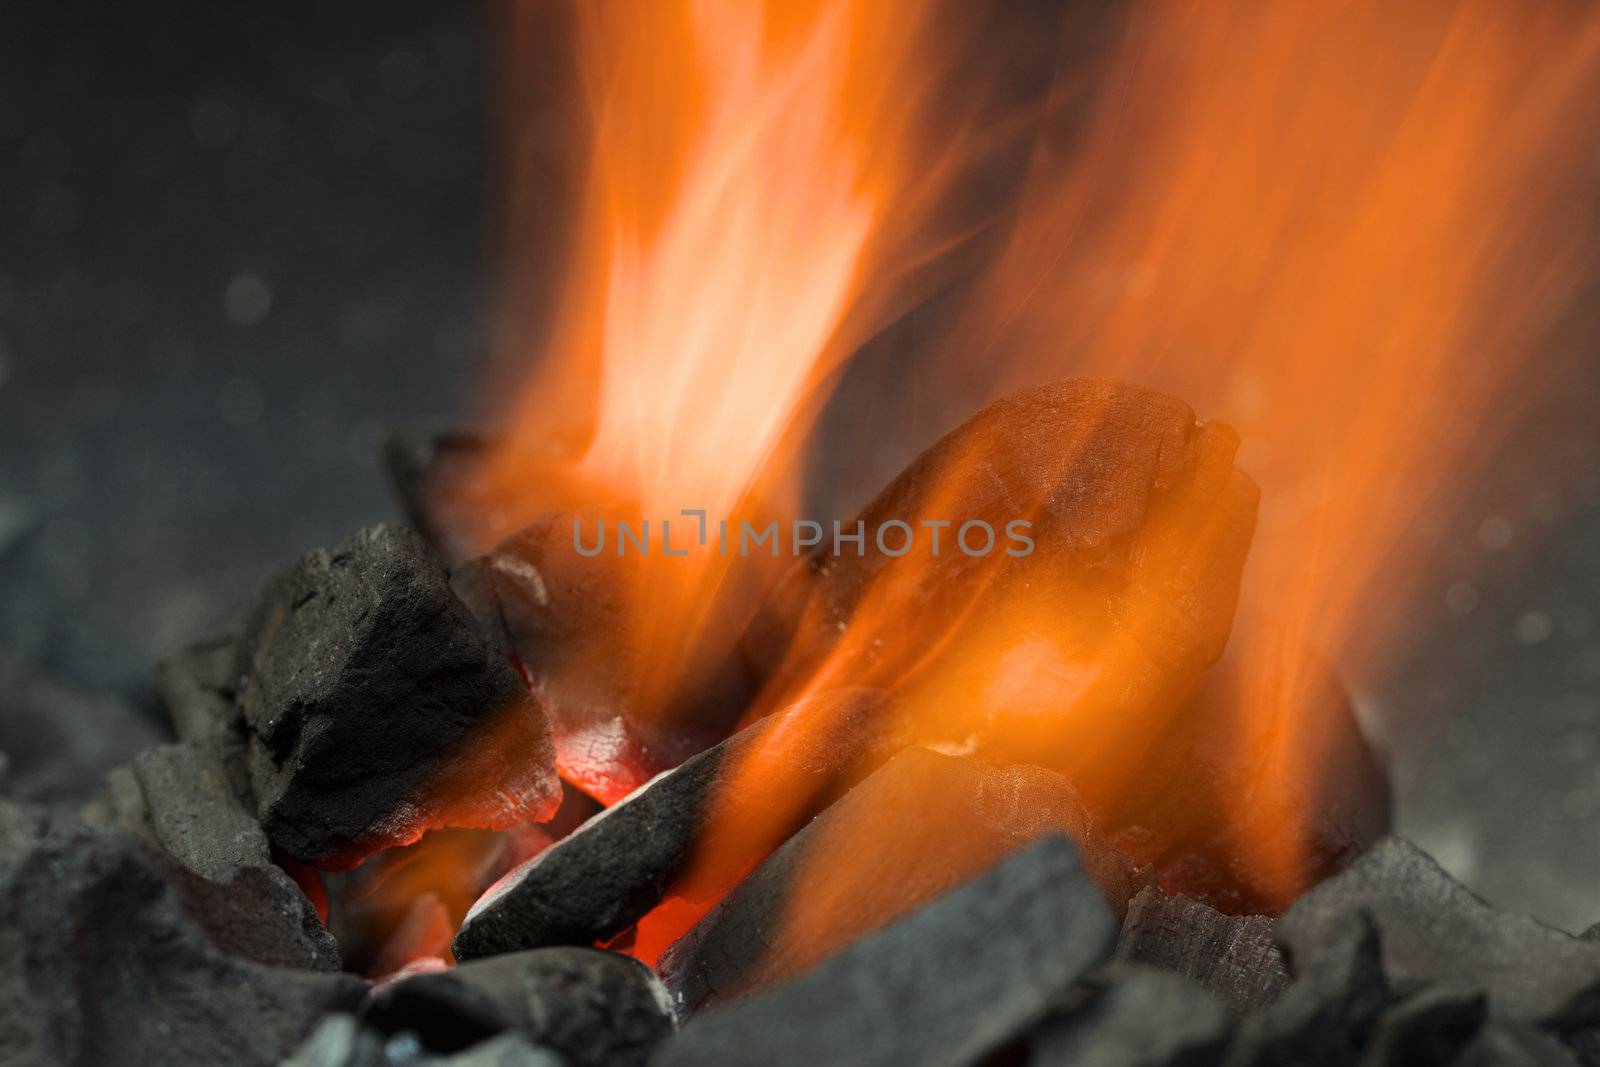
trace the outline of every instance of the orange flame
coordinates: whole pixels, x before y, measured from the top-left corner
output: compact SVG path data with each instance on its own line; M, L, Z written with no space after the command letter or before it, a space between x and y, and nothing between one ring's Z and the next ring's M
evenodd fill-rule
M790 514L798 445L842 361L911 299L954 276L928 266L993 252L976 281L954 288L965 309L950 337L928 345L917 388L966 407L1005 388L1066 376L1117 377L1172 391L1240 431L1239 461L1264 490L1246 592L1272 616L1272 645L1250 627L1232 638L1246 665L1247 712L1292 750L1318 680L1310 658L1322 649L1360 686L1398 639L1406 576L1427 548L1412 521L1469 476L1521 391L1539 384L1530 367L1589 250L1562 213L1582 173L1569 130L1591 128L1600 91L1600 13L1572 4L1215 1L1129 3L1102 78L1064 69L1042 112L1020 105L997 122L979 106L926 125L975 19L940 21L931 2L717 4L684 2L581 9L578 17L594 144L567 274L540 370L511 398L510 435L490 466L504 514L481 516L494 537L548 506L597 503L656 518L704 507L713 518ZM1171 703L1167 687L1216 659L1220 642L1177 647L1170 583L1232 560L1243 499L1226 430L1208 428L1185 485L1195 507L1173 505L1145 527L1114 610L1091 617L1068 607L1055 573L977 566L934 611L921 598L922 560L884 570L850 607L848 636L821 655L789 659L762 700L762 712L835 686L880 684L945 747L972 732L972 750L1026 755L1043 720L1095 741L1110 709ZM671 681L692 657L727 655L736 629L716 622L738 559L703 553L643 569L630 641L641 672ZM970 169L1028 127L1036 133L1020 193L993 242L963 242L980 216L948 196ZM953 510L989 470L957 448L907 522ZM1259 861L1287 891L1296 885L1299 833L1263 833ZM1074 773L1115 779L1125 748L1109 741L1079 757ZM552 464L548 441L580 411L584 445L576 459ZM757 756L730 772L730 798L777 773ZM743 858L716 852L716 813L700 870L737 871ZM1090 411L1077 431L1090 440L1110 416ZM886 636L916 656L880 654ZM1070 442L1053 469L1072 477Z

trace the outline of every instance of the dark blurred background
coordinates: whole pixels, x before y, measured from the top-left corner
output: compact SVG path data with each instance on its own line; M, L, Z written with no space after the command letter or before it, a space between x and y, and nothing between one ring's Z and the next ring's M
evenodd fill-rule
M494 18L480 5L403 2L324 5L151 1L135 5L29 4L9 12L0 56L0 650L83 689L111 689L138 700L153 660L224 625L274 569L364 523L395 515L377 453L388 427L470 420L486 364L496 139L491 101ZM1417 640L1385 685L1361 696L1371 725L1392 753L1402 829L1495 902L1577 930L1600 917L1600 388L1591 333L1575 329L1561 340L1586 356L1583 386L1536 399L1461 514L1436 517L1439 548L1409 630ZM906 433L851 436L857 466L886 478L941 427L942 414ZM826 424L835 429L874 421L871 361L848 377Z

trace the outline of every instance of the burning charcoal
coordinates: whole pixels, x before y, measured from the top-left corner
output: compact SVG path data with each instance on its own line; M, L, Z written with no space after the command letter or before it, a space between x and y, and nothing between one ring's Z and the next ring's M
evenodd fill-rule
M248 870L227 885L212 884L173 863L124 830L83 830L36 839L0 859L0 904L9 920L0 930L0 1031L4 1033L7 1063L183 1063L274 1064L303 1040L324 1013L352 1008L364 995L364 984L350 976L298 970L309 962L292 940L266 935L283 927L283 917L263 913Z
M709 806L726 779L731 781L740 764L771 739L791 739L779 761L788 773L771 795L746 796L728 806L761 811L792 804L768 839L752 835L728 835L747 849L731 861L738 873L755 863L830 800L834 788L849 781L858 762L875 758L881 695L869 690L847 690L806 701L665 772L504 878L474 906L455 941L454 953L461 960L549 945L587 945L609 940L630 927L665 898L687 867Z
M1355 1062L1391 996L1381 966L1379 936L1370 916L1358 911L1345 914L1331 927L1316 953L1295 959L1295 979L1273 1005L1244 1020L1225 1059L1225 1067L1335 1067Z
M1288 974L1273 938L1273 919L1263 916L1225 916L1200 902L1151 887L1143 889L1130 903L1116 953L1118 960L1147 965L1186 976L1220 999L1239 1017L1275 1002L1288 982Z
M1029 1041L1029 1067L1076 1067L1090 1063L1100 1067L1203 1067L1217 1062L1229 1036L1231 1021L1227 1007L1196 984L1175 974L1119 963L1096 972L1084 983L1086 1000L1069 1013L1046 1022Z
M913 748L899 754L806 826L728 895L662 956L660 968L682 1013L687 1014L790 977L994 863L1030 839L1051 831L1064 832L1078 841L1091 878L1103 885L1107 867L1127 877L1126 861L1094 841L1076 795L1062 776L1036 767L993 768L974 761Z
M594 948L550 948L510 954L464 964L452 971L410 978L379 989L364 1013L369 1023L391 1033L401 1027L416 1030L427 1047L445 1052L466 1046L488 1034L512 1027L540 1048L547 1048L573 1067L643 1067L655 1046L673 1030L668 994L659 979L645 966L632 959Z
M696 1017L660 1048L652 1067L707 1064L811 1067L816 1064L856 1067L913 1063L934 1067L972 1064L1019 1036L1061 1001L1076 980L1111 949L1116 924L1097 887L1084 873L1072 844L1063 836L1051 835L1014 854L994 868L887 927L859 941L799 977L744 1000Z
M236 698L238 649L234 640L224 638L193 645L158 664L154 673L153 684L165 707L175 732L181 740L197 740L230 730L239 722Z
M1111 836L1138 862L1151 865L1162 887L1202 899L1226 914L1278 914L1303 892L1339 870L1390 829L1391 801L1386 773L1361 732L1344 689L1322 661L1283 637L1284 630L1263 619L1242 624L1224 661L1206 675L1198 692L1168 721L1164 734L1144 748L1136 774L1099 793L1085 785L1086 797ZM1281 691L1290 694L1278 702L1262 695Z
M80 803L86 800L108 771L162 738L153 719L114 695L85 692L37 671L6 650L0 648L0 751L5 757L4 789L14 799L44 803Z
M1444 872L1432 859L1408 842L1389 837L1340 874L1309 892L1279 921L1278 935L1293 957L1318 954L1349 913L1361 909L1371 914L1382 934L1385 974L1396 984L1469 978L1487 993L1490 1012L1498 1016L1564 1028L1590 1026L1599 1021L1600 947L1524 917L1500 913Z
M1221 424L1202 425L1182 401L1121 383L1067 380L1018 391L991 404L920 455L856 517L868 534L862 550L817 555L809 601L793 622L793 638L771 688L781 695L812 676L825 658L863 684L891 685L921 661L938 628L906 625L911 620L1050 619L1052 644L1093 657L1081 670L1104 673L1105 691L1076 694L1107 702L1103 722L1145 718L1143 705L1160 684L1192 677L1218 658L1226 644L1255 518L1257 490L1231 463L1238 436ZM1036 735L1019 720L1043 708L992 707L975 698L968 712L938 725L960 739L973 729L986 732L992 745L1037 753L1043 745L1079 749L1080 737ZM906 554L892 555L876 545L876 531L894 521L919 527L922 536ZM1004 548L979 551L986 539L972 525L964 542L958 526L984 522ZM1009 524L1030 521L1028 551L1011 541ZM926 523L949 523L939 549ZM995 730L994 716L1013 729Z
M242 711L251 734L251 774L263 825L274 845L301 862L329 869L347 868L378 849L412 840L429 828L451 825L499 828L549 817L560 800L548 730L541 708L450 589L444 567L417 535L400 527L378 526L358 532L331 553L314 551L268 590L243 643Z
M1486 1001L1482 992L1473 988L1451 985L1425 986L1386 1010L1380 1018L1361 1062L1362 1067L1409 1067L1420 1064L1455 1064L1461 1052L1476 1035L1485 1018Z
M637 651L627 644L638 608L633 593L663 561L638 554L583 557L573 547L575 522L592 531L610 520L598 513L554 511L498 544L489 554L458 568L453 581L459 594L522 667L550 714L561 776L606 803L616 802L653 776L725 739L753 695L740 663L715 649L714 626L704 639L705 645L684 650L673 659L677 675L666 689L649 687L634 666ZM736 568L727 589L719 592L719 617L739 596L731 587L744 581L743 568Z

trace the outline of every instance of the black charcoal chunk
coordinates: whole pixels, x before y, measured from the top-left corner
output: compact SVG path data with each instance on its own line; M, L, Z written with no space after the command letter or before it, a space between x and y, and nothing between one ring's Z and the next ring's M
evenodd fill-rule
M1382 968L1379 935L1371 916L1359 910L1343 916L1312 955L1293 958L1295 979L1274 1004L1243 1021L1225 1058L1226 1067L1331 1067L1354 1063L1391 998Z
M237 643L229 637L194 644L160 662L153 673L153 685L162 702L176 735L182 740L198 740L229 732L240 723L236 702L238 654Z
M329 869L348 867L381 848L412 840L425 830L448 825L496 828L549 817L560 800L549 729L538 702L451 590L443 564L416 533L396 526L376 526L360 531L330 552L315 551L270 587L248 628L242 646L240 705L251 736L251 776L263 825L274 845L301 862Z
M964 880L985 871L1029 841L1051 831L1068 834L1092 883L1099 882L1106 857L1088 846L1104 847L1085 831L1088 820L1070 784L1060 774L1037 767L996 767L913 747L895 756L806 826L726 896L662 955L659 965L681 1014L685 1015L789 978Z
M1190 980L1167 972L1129 964L1113 964L1093 974L1080 990L1084 1000L1067 1013L1046 1022L1029 1041L1029 1067L1207 1067L1219 1061L1231 1030L1231 1012L1221 1001Z
M466 963L451 971L408 978L376 991L365 1013L368 1023L392 1034L402 1027L417 1031L426 1047L443 1052L467 1047L489 1034L511 1028L540 1048L548 1049L575 1067L643 1067L653 1050L674 1028L666 989L649 968L630 958L599 949L562 947L514 953Z
M1098 888L1084 872L1074 847L1066 837L1052 834L1011 856L991 870L839 953L798 978L695 1018L661 1047L653 1067L708 1064L812 1067L819 1064L847 1067L916 1063L930 1067L969 1065L1018 1037L1042 1019L1080 977L1111 950L1117 925Z
M227 886L211 883L174 864L136 836L117 829L80 829L34 839L27 847L8 849L0 864L0 905L8 919L0 928L0 1042L7 1064L111 1063L271 1065L296 1048L325 1013L353 1008L365 993L364 983L350 976L296 970L307 962L294 943L261 935L281 928L280 916L261 915L246 872Z
M10 651L0 647L0 753L4 753L4 773L0 777L0 789L14 799L31 802L76 805L89 800L106 774L147 746L164 739L153 717L115 695L85 691L40 671Z
M1443 871L1430 857L1408 842L1388 837L1340 874L1303 896L1278 923L1278 935L1293 955L1316 955L1346 914L1359 909L1369 911L1382 933L1384 970L1395 985L1469 979L1487 993L1491 1014L1566 1029L1600 1023L1600 945L1576 938L1526 917L1499 912Z
M1219 998L1239 1017L1275 1002L1290 979L1274 937L1274 920L1266 916L1228 916L1186 896L1166 894L1156 887L1146 887L1130 902L1115 957L1119 960L1147 965L1188 977Z
M1486 1012L1486 998L1480 990L1467 986L1451 984L1425 986L1389 1007L1380 1017L1361 1060L1361 1067L1415 1067L1421 1065L1454 1063L1482 1026Z
M883 696L876 690L850 689L820 696L755 725L654 778L501 880L470 911L453 945L459 960L552 945L588 945L606 941L625 931L664 899L690 860L714 791L721 785L724 771L736 768L742 755L787 723L802 749L783 762L797 777L783 782L785 795L775 801L794 807L773 846L827 802L833 787L848 780L860 761L877 755L873 721ZM773 807L773 798L744 798L751 805ZM746 867L762 860L764 852L743 857Z

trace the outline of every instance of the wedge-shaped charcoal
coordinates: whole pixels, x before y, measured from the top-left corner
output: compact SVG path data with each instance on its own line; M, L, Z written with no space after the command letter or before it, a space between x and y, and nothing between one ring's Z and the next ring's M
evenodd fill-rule
M867 1067L913 1063L935 1067L973 1064L1038 1023L1081 976L1111 949L1116 924L1099 891L1080 866L1074 846L1064 837L1053 834L1008 857L1004 862L786 983L695 1018L660 1048L653 1067L708 1064L730 1065Z
M0 647L0 752L6 756L0 774L7 794L19 800L76 805L89 799L108 771L163 738L154 717L115 695L87 691L48 674L6 649Z
M1442 984L1426 986L1392 1005L1380 1017L1361 1060L1361 1067L1410 1067L1414 1065L1455 1063L1463 1050L1476 1036L1485 1019L1487 1000L1481 991L1465 985Z
M536 1046L549 1049L572 1067L643 1067L654 1047L674 1029L666 988L650 969L631 958L596 949L565 947L514 953L465 964L451 971L408 978L378 989L363 1014L368 1023L390 1034L405 1029L417 1031L426 1046L439 1052L469 1047L487 1034L513 1028Z
M1384 966L1391 983L1469 980L1487 992L1490 1013L1503 1017L1567 1029L1593 1025L1600 1020L1600 947L1524 917L1499 912L1445 873L1430 857L1408 842L1391 837L1379 843L1339 875L1304 895L1278 923L1278 935L1293 957L1318 954L1351 911L1369 911L1382 933Z
M872 690L844 690L805 701L660 775L502 879L472 908L455 941L454 955L463 960L522 949L561 944L588 945L619 935L662 901L686 870L712 806L749 814L756 823L724 836L732 878L758 862L868 766L882 758L881 695ZM769 774L743 773L758 760Z
M281 937L284 917L262 912L246 871L227 886L209 882L176 865L134 835L118 830L80 830L34 840L28 848L11 851L0 865L0 905L8 919L0 928L0 1030L8 1064L105 1063L275 1064L299 1044L325 1013L354 1007L364 995L364 984L351 976L298 970L308 962L292 937Z
M1147 965L1188 977L1223 1001L1235 1015L1241 1016L1273 1003L1288 983L1288 973L1274 939L1274 920L1265 916L1227 916L1192 898L1167 894L1154 887L1145 888L1130 902L1115 956L1118 960Z
M915 748L900 753L816 818L742 882L664 954L659 966L682 1013L687 1014L775 983L811 967L836 951L985 869L1030 840L1050 832L1064 833L1078 842L1093 883L1105 881L1099 873L1127 862L1097 842L1072 788L1059 774L1035 767L994 768L978 762Z
M1136 965L1114 964L1092 974L1083 984L1080 1002L1070 1011L1045 1023L1030 1039L1028 1064L1032 1067L1206 1067L1219 1061L1232 1027L1228 1007L1193 982L1176 975Z
M231 730L240 721L236 702L238 655L237 643L232 638L220 638L193 645L159 663L154 671L153 684L166 709L175 733L182 740L198 740Z
M1391 997L1382 969L1378 932L1369 915L1359 911L1342 916L1315 954L1295 959L1295 980L1274 1004L1243 1021L1225 1057L1225 1067L1332 1067L1355 1063Z
M549 817L560 800L549 730L538 703L451 589L443 565L418 535L402 527L374 526L353 535L332 552L313 552L269 589L243 639L240 703L251 737L251 775L263 825L274 845L299 861L332 870L352 865L377 849L413 840L427 829L450 825L498 828Z

